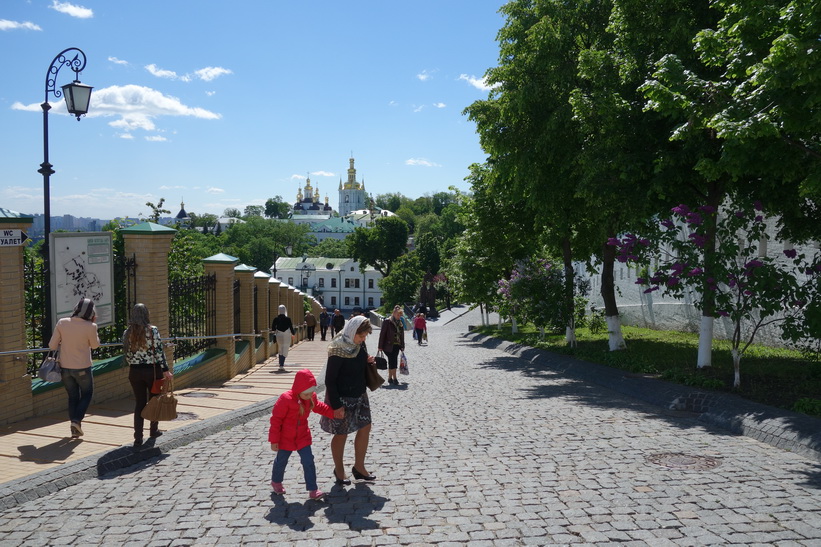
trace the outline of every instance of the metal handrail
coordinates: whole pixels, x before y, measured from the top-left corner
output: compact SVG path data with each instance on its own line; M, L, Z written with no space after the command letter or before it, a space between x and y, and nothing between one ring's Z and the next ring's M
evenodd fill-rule
M202 339L233 338L237 340L243 337L253 337L255 338L264 336L271 331L265 330L258 333L254 333L248 334L240 333L220 335L196 336L175 336L164 338L160 338L161 342L166 342L165 347L174 347L177 340L197 340ZM0 356L36 353L46 353L53 350L47 348L30 349L7 351L0 352ZM98 347L111 347L122 346L122 342L114 342L102 344Z

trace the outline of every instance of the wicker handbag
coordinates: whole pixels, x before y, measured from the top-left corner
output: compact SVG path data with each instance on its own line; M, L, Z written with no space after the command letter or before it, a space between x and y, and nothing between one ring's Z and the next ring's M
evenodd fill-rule
M164 385L165 389L160 395L150 398L148 402L141 412L141 416L146 420L154 422L161 421L169 421L177 418L177 400L173 393L173 384L172 380L167 380Z

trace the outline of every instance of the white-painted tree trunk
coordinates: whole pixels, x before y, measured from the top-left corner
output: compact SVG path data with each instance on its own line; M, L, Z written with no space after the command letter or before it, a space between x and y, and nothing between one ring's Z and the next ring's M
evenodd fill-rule
M699 342L697 364L697 368L702 368L711 366L711 355L713 336L714 318L706 316L702 316L699 331Z
M514 334L518 333L518 331L517 322L515 317L511 317L511 329L512 334Z
M544 340L545 332L543 327L538 327L539 337L540 340Z
M623 337L621 327L620 318L617 314L616 316L609 316L605 317L606 323L608 328L609 342L609 350L614 351L621 350L626 348L626 343Z
M575 348L577 345L577 341L575 333L575 329L569 326L566 329L566 342L570 347Z
M740 352L736 349L732 349L731 352L733 361L734 371L734 379L733 388L740 388L740 361L742 356Z

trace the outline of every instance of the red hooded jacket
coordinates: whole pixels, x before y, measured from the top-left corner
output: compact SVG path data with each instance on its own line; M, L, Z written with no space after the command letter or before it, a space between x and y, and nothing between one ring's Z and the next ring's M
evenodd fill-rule
M318 400L316 393L312 393L310 401L299 398L299 394L312 387L317 385L315 378L311 371L306 368L297 372L291 389L281 394L275 402L270 420L269 443L277 443L280 450L295 451L312 444L312 439L308 423L308 419L311 413L311 402L313 402L313 412L332 418L334 413L333 409L325 403Z

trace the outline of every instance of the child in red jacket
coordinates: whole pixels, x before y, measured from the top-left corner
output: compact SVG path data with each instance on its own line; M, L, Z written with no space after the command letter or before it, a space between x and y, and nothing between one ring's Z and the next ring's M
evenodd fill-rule
M277 452L273 464L271 485L275 493L284 495L285 491L282 483L288 460L293 450L299 453L303 468L309 499L320 500L326 495L317 488L316 471L311 446L312 439L308 423L308 417L312 411L325 416L339 419L344 417L344 407L335 411L327 404L318 400L316 393L317 384L314 375L306 368L296 373L292 389L280 395L274 405L270 421L269 440L272 451Z

